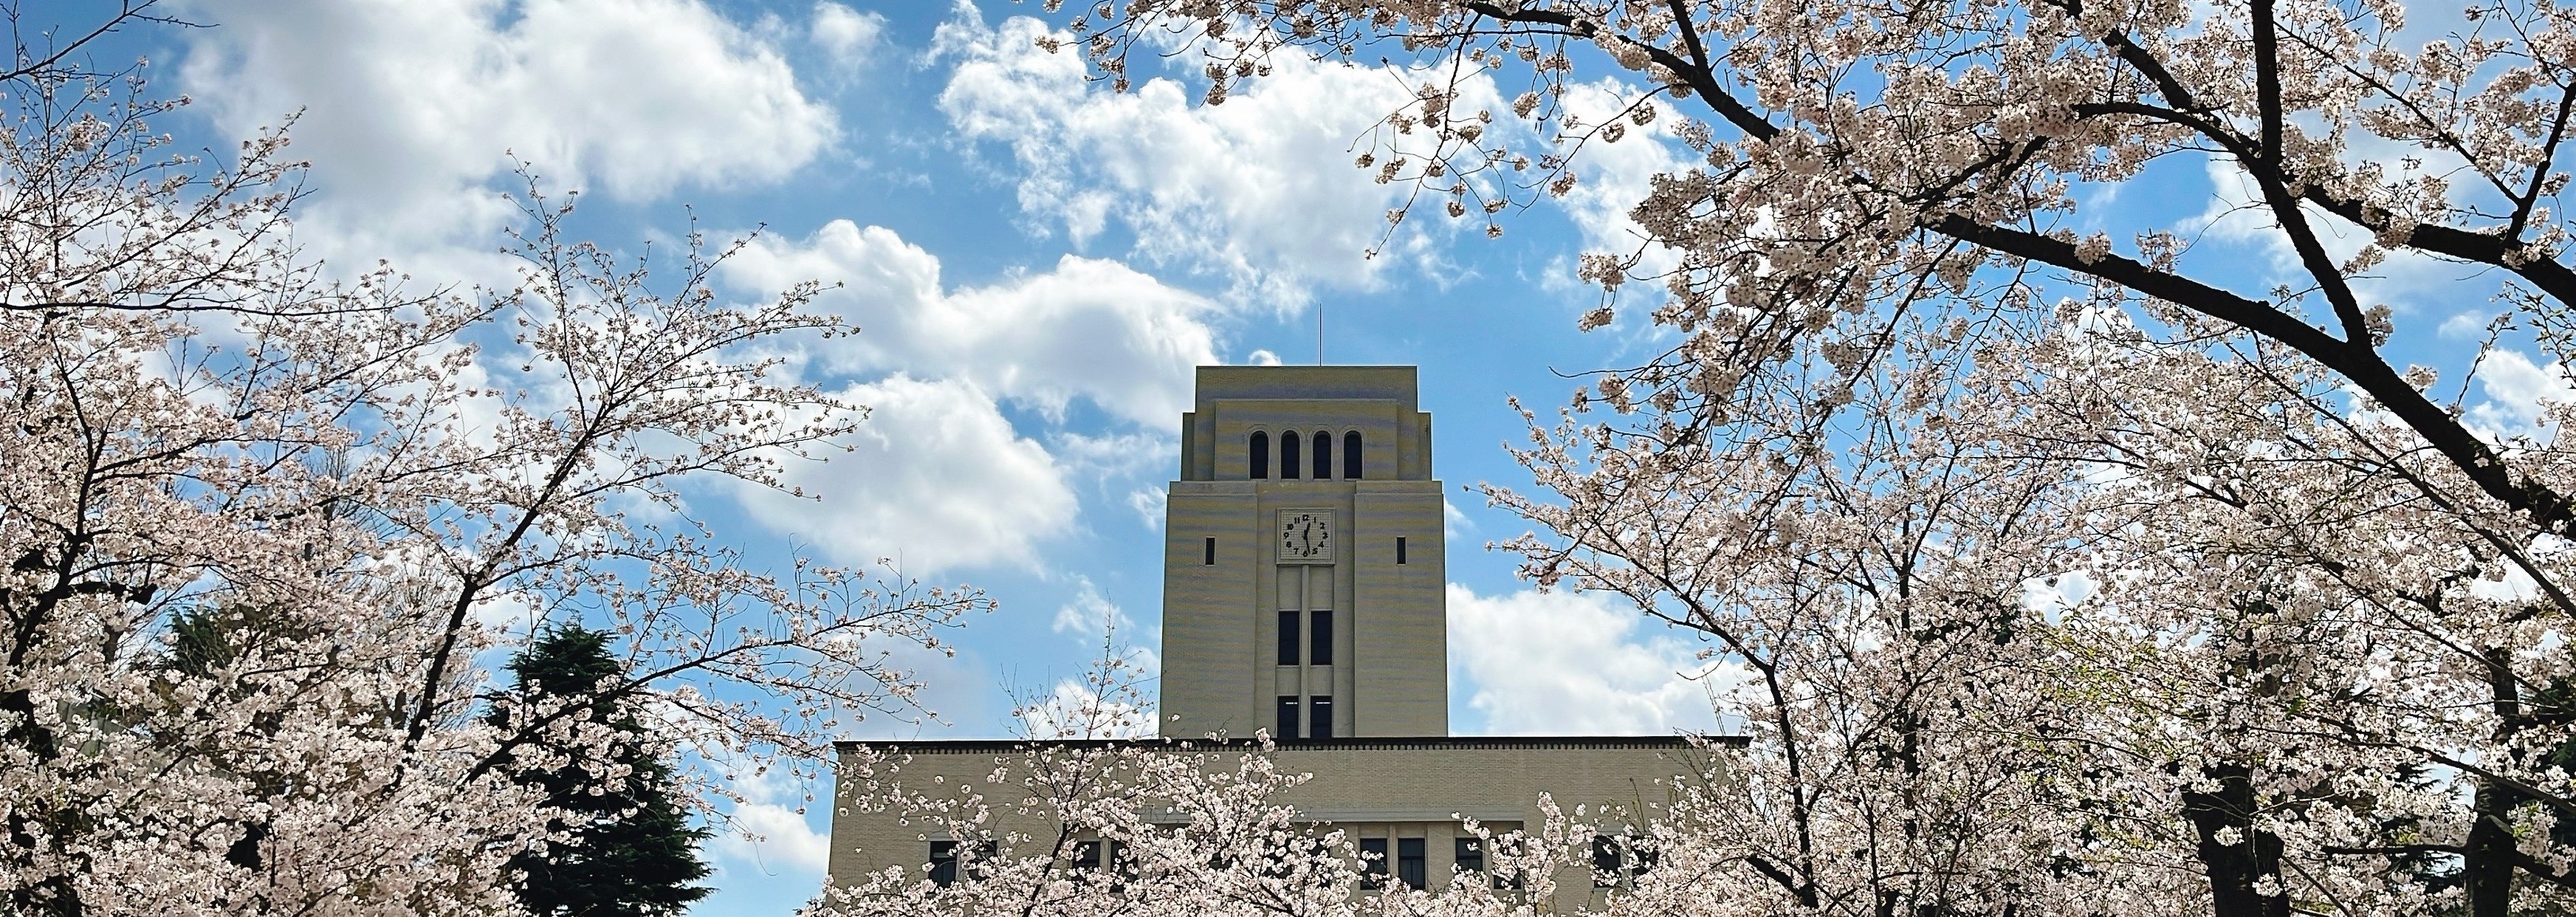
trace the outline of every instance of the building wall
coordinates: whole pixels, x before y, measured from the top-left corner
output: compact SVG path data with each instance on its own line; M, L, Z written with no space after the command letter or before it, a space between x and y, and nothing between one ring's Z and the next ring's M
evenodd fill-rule
M1440 482L1430 477L1429 416L1419 411L1412 367L1200 367L1195 410L1185 415L1180 479L1171 482L1167 506L1162 697L1163 735L1186 738L1276 731L1278 699L1330 697L1334 736L1437 736L1447 734L1444 524ZM1280 612L1330 610L1335 618L1332 665L1317 665L1302 651L1297 665L1278 664ZM1335 543L1330 563L1305 563L1282 555L1279 533L1282 511L1328 510ZM1300 478L1283 480L1278 441L1292 431L1304 444ZM1330 433L1336 466L1320 480L1313 473L1312 433ZM1255 432L1266 436L1272 456L1266 479L1252 479L1249 445ZM1363 437L1361 477L1344 477L1344 433ZM1300 706L1301 736L1310 734L1309 708Z
M1619 812L1592 822L1649 821L1669 803L1674 785L1685 785L1707 770L1706 752L1676 738L1635 737L1360 739L1281 744L1273 754L1279 771L1314 775L1278 798L1318 824L1346 830L1356 837L1425 838L1431 888L1445 887L1453 872L1455 839L1465 835L1460 818L1474 819L1497 834L1544 822L1538 796L1546 792L1563 811ZM843 743L844 774L858 773L860 757L872 754L904 762L884 774L887 784L952 799L969 787L1003 803L1026 794L983 785L999 766L1021 774L1025 743L993 742ZM847 877L892 866L918 871L926 862L929 842L948 838L921 824L901 825L892 816L847 817L852 788L847 780L833 824L830 872ZM1559 873L1555 909L1568 913L1598 905L1600 894L1587 871L1576 866ZM1055 826L1007 814L997 828L1052 838ZM1217 756L1230 767L1233 754Z

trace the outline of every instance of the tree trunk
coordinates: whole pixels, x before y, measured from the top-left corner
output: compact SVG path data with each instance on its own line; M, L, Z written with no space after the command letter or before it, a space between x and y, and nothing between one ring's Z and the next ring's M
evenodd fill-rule
M2282 844L2277 836L2253 828L2254 799L2249 769L2240 765L2221 765L2205 769L2205 775L2219 781L2216 793L2185 792L2182 798L2184 813L2193 824L2200 839L2196 851L2210 880L2214 917L2290 917L2288 896L2278 893ZM2265 877L2273 877L2274 895L2258 894L2255 885ZM2235 828L2234 843L2222 843L2221 830Z

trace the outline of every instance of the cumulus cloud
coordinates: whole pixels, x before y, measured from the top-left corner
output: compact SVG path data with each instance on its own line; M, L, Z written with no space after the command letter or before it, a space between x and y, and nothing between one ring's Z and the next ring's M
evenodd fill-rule
M829 844L826 834L810 824L796 805L803 793L781 770L769 774L736 781L732 787L745 798L726 812L731 830L719 832L713 840L719 857L747 865L764 874L774 876L784 872L818 879L827 867Z
M753 518L774 531L804 540L846 564L897 558L907 574L923 575L959 567L1035 564L1037 544L1070 530L1078 504L1054 457L1036 442L1018 436L992 399L970 380L923 380L899 373L880 381L846 388L835 396L868 407L871 413L840 450L817 450L818 461L789 461L785 482L821 499L804 499L760 488L744 487L740 500Z
M1677 730L1713 731L1717 724L1704 682L1687 677L1712 670L1710 664L1695 659L1696 647L1683 640L1640 633L1641 615L1589 594L1523 591L1485 598L1454 582L1447 587L1452 671L1474 686L1469 702L1495 734L1668 734Z
M2556 362L2540 366L2518 351L2499 349L2488 354L2481 363L2476 377L2485 400L2469 408L2465 418L2473 428L2494 439L2524 436L2547 442L2551 406L2576 405L2576 382L2572 382L2564 366Z
M1081 398L1116 416L1151 430L1171 429L1187 405L1194 366L1217 362L1212 303L1114 261L1066 256L1047 272L1017 276L995 285L951 291L942 289L939 259L885 228L835 220L801 242L763 238L727 263L727 281L751 289L770 292L810 278L843 285L825 293L817 304L862 327L857 337L835 343L820 356L831 371L859 373L901 369L918 375L962 378L999 397L1020 400L1058 417L1072 399Z
M1411 92L1403 73L1284 54L1272 58L1273 74L1250 82L1221 105L1204 105L1193 90L1172 79L1150 78L1123 95L1088 81L1079 52L1047 53L1033 43L1047 28L1035 19L1015 18L991 29L970 8L939 30L934 54L956 63L939 105L965 137L1007 143L1023 173L1017 192L1025 212L1060 227L1078 243L1104 232L1113 218L1134 232L1137 252L1159 264L1183 265L1229 279L1238 295L1296 306L1312 286L1369 287L1388 260L1363 257L1387 230L1384 213L1401 203L1409 187L1376 184L1369 172L1349 166L1358 142L1382 116L1407 104ZM1490 99L1469 107L1500 108Z
M873 12L858 12L843 4L825 1L815 4L813 20L809 30L810 39L834 56L836 61L844 65L853 65L866 62L877 49L882 39L885 22L883 15Z
M222 27L193 31L181 78L225 130L242 136L297 112L294 154L313 161L323 194L305 214L311 237L371 256L443 244L460 232L480 238L511 216L487 186L515 156L565 186L592 186L624 199L654 199L684 185L715 186L776 181L811 159L836 136L832 112L801 94L789 66L776 51L697 0L263 0L255 3L206 0L199 12Z

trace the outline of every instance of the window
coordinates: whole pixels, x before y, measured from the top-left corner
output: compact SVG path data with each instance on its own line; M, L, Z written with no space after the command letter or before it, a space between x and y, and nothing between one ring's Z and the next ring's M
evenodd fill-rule
M1265 479L1269 477L1270 441L1267 433L1257 431L1250 434L1248 450L1249 460L1249 479Z
M1388 840L1384 838L1362 838L1359 842L1362 865L1361 883L1363 888L1375 889L1385 887L1389 866L1387 859Z
M1310 726L1307 737L1317 739L1331 739L1334 734L1332 726L1333 704L1332 698L1328 696L1314 696L1309 699L1310 715Z
M1460 837L1454 839L1454 867L1461 872L1481 872L1485 869L1483 839L1474 837Z
M1102 841L1096 840L1075 841L1072 857L1072 864L1075 868L1085 870L1098 870L1102 863Z
M1216 537L1206 537L1204 545L1204 556L1203 565L1216 565Z
M1591 844L1595 887L1613 887L1633 878L1654 867L1657 859L1655 853L1644 839L1634 836L1595 835Z
M1396 540L1396 564L1401 565L1407 564L1407 538L1399 535Z
M1362 479L1362 438L1359 432L1353 431L1345 434L1343 441L1343 478L1353 480Z
M1293 480L1301 477L1301 437L1293 431L1282 433L1280 440L1280 480Z
M1277 664L1284 666L1299 665L1299 630L1298 611L1279 611L1278 615Z
M1427 872L1425 851L1426 841L1422 838L1402 838L1397 840L1397 876L1407 886L1418 891L1427 887Z
M1311 641L1308 658L1309 664L1321 666L1334 664L1333 643L1333 612L1329 610L1318 610L1310 613Z
M930 841L928 876L936 886L946 887L954 884L957 877L957 842L952 840Z
M1332 475L1332 440L1329 433L1318 431L1313 436L1313 478L1318 479L1329 479Z
M1294 696L1280 696L1277 700L1277 715L1274 739L1293 739L1298 737L1299 713L1298 697Z
M985 864L996 858L998 854L997 843L990 841L980 843L961 873L959 843L954 840L930 841L928 874L933 883L942 887L953 885L962 875L970 879L979 878Z

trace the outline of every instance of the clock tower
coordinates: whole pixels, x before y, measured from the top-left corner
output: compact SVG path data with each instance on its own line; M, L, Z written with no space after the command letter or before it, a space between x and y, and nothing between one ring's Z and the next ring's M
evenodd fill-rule
M1418 409L1415 369L1401 366L1228 366L1198 368L1194 409L1183 416L1179 479L1170 483L1167 513L1161 692L1164 737L1197 738L1218 731L1239 739L1261 729L1280 739L1445 736L1447 727L1443 513L1441 486L1431 475L1430 417Z

